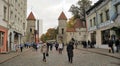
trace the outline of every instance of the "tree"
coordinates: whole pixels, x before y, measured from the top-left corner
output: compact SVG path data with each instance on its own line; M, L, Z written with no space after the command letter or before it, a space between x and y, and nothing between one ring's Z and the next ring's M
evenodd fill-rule
M55 40L57 36L57 29L53 28L49 28L46 33L41 36L41 40L44 42L46 42L46 40Z
M41 39L42 42L46 42L47 38L45 34L42 34Z
M69 11L73 13L71 14L73 14L75 18L79 18L83 20L86 20L86 15L85 17L86 12L86 8L87 9L91 6L92 2L93 1L87 0L79 0L77 3L78 6L72 5Z
M74 22L75 18L74 16L72 17L71 17L67 23L67 26L68 28L72 28L73 27L75 23L74 24L75 20Z

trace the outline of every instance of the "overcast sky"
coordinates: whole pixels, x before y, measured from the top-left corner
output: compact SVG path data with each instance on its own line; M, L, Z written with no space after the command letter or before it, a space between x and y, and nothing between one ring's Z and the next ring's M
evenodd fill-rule
M58 18L61 12L64 11L64 12L68 19L72 16L71 13L72 12L68 12L70 7L72 4L76 4L78 0L26 0L28 1L27 6L27 17L28 15L31 11L32 11L35 16L36 19L41 19L43 22L43 33L45 33L46 32L48 28L54 28L58 26ZM94 3L99 0L90 0L94 2L92 3Z

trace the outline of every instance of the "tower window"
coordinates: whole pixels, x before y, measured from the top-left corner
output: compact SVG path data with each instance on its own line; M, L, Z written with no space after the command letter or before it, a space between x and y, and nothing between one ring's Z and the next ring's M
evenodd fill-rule
M64 34L64 29L62 27L62 34Z
M30 28L30 32L32 32L32 28Z

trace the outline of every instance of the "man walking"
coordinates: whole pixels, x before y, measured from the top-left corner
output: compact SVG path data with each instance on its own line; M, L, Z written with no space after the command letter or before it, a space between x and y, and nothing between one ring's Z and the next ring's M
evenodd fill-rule
M74 47L73 46L73 42L70 42L67 46L67 52L68 56L68 60L71 64L73 61L73 51Z
M119 51L119 46L120 44L119 39L116 39L115 43L116 49L117 54Z
M22 53L23 50L23 46L24 45L20 44L20 49Z
M112 49L112 53L114 53L113 42L113 40L109 38L108 45L110 47L109 52L110 54Z

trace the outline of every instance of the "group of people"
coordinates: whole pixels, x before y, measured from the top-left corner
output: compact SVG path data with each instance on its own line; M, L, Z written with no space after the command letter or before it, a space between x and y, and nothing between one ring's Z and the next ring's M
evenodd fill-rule
M74 45L73 47L74 43L72 40L71 40L67 46L66 51L67 49L68 60L71 64L73 60L73 53ZM49 54L48 51L49 53L49 45L48 44L50 43L43 43L43 45L41 47L41 51L43 54L43 61L46 62L46 56L50 55ZM61 41L58 45L57 41L55 44L56 51L60 51L59 52L61 55L64 48L64 45Z
M83 48L88 48L86 47L94 48L96 46L93 46L97 43L96 42L92 40L93 41L88 40L88 42L84 41L82 41Z
M114 53L114 43L115 45L117 54L119 52L120 48L120 39L117 38L116 40L113 40L109 38L108 45L109 49L109 53L112 53L110 52Z

